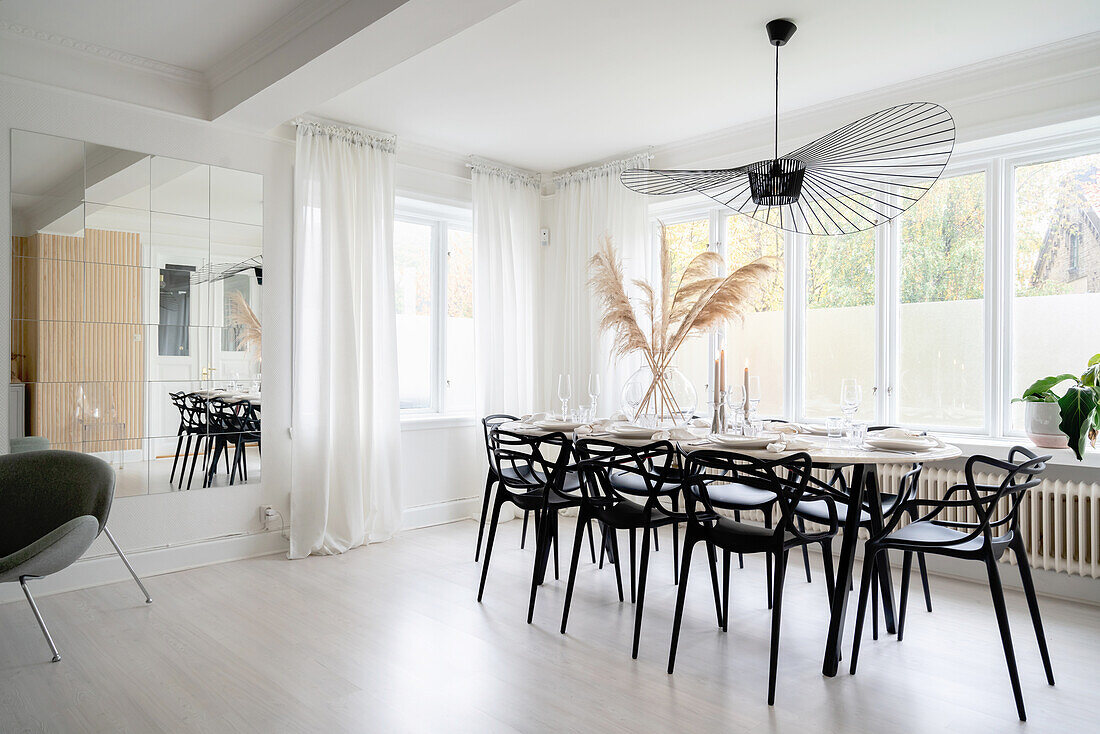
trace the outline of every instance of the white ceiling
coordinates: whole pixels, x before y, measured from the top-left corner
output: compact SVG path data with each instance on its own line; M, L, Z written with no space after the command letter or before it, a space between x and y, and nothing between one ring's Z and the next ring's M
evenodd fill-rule
M0 18L38 30L137 55L194 71L205 71L300 4L303 0L95 0L3 0L0 4Z
M769 116L773 101L773 53L762 26L773 17L792 17L800 28L781 55L783 108L793 110L1100 30L1100 3L1095 0L929 0L885 3L880 0L787 0L781 3L767 0L523 0L311 110L317 114L361 125L459 153L474 153L535 170L558 170L651 145L665 144Z

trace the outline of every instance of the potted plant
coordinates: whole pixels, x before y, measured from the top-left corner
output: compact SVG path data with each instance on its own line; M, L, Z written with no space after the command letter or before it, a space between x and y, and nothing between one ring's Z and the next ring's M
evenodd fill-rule
M1070 448L1079 460L1083 459L1086 438L1095 449L1097 435L1100 430L1100 354L1096 354L1089 360L1085 372L1079 376L1068 373L1039 379L1026 389L1021 398L1017 398L1012 402L1024 402L1026 406L1025 418L1028 436L1037 446L1047 448ZM1068 381L1072 382L1061 396L1054 392L1054 388Z

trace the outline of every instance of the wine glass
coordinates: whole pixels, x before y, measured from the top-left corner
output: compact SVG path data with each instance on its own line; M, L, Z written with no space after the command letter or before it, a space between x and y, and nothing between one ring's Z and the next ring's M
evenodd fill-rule
M568 403L572 396L571 375L560 374L558 382L558 397L562 404L562 421L568 420Z
M744 422L745 389L743 384L738 384L730 387L726 392L726 403L729 413L729 418L734 434L742 433Z
M588 380L588 394L590 398L590 417L593 421L596 417L597 401L601 391L601 376L597 373L590 373Z
M754 420L757 413L757 409L762 396L760 380L760 376L750 376L748 380L748 393L747 395L749 407L749 413Z
M860 406L862 398L862 391L860 386L855 378L844 378L842 381L841 392L841 410L844 415L846 424L851 425L853 419Z

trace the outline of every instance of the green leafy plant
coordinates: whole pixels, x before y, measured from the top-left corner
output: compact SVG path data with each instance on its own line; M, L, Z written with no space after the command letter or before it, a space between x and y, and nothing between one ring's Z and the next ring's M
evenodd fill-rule
M1069 438L1069 445L1079 460L1083 460L1086 438L1095 449L1097 436L1100 431L1100 352L1089 360L1085 372L1079 376L1068 373L1039 379L1026 389L1021 397L1012 402L1035 402L1058 403L1061 418L1059 429ZM1054 392L1054 388L1068 381L1072 383L1061 396Z

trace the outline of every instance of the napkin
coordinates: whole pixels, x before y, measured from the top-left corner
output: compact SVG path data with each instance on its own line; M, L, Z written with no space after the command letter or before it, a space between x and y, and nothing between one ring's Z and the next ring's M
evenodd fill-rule
M923 432L916 432L900 428L887 428L882 430L874 432L877 437L900 439L918 439L926 437Z
M652 440L672 440L677 441L694 439L698 437L690 430L682 427L677 427L669 429L656 431L652 436Z
M549 418L549 414L542 412L535 413L522 416L519 421L521 423L532 424L537 421L546 420Z
M701 418L696 418L690 421L690 425L700 428L705 428L709 429L711 425L711 421Z
M805 432L803 428L798 424L779 421L767 421L764 425L765 430L778 433L782 435L792 435Z
M780 440L767 445L767 451L774 453L778 453L807 450L811 448L812 444L806 440L791 436L781 436Z
M626 422L630 420L630 417L621 412L617 412L611 416L607 419L603 419L608 423L619 422Z

